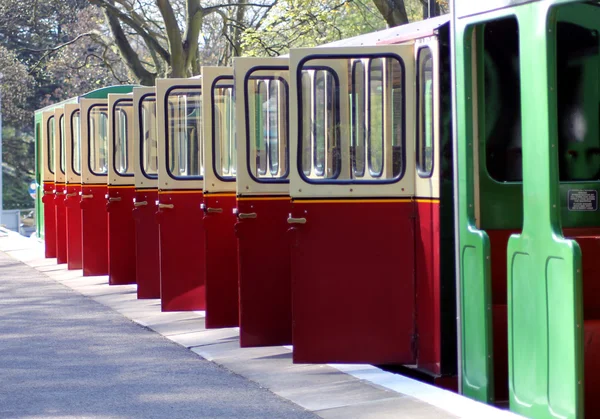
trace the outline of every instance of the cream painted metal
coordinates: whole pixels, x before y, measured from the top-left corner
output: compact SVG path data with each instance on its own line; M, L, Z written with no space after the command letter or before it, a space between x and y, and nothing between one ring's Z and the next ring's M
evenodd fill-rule
M273 182L273 179L266 179L262 180L253 175L255 168L251 161L256 161L256 155L250 146L251 142L256 140L250 128L250 120L255 117L255 108L250 104L255 92L255 85L249 82L253 79L264 80L270 79L283 81L288 85L287 92L283 91L279 93L280 104L284 104L285 112L278 112L278 138L280 150L279 159L286 162L286 173L290 170L290 166L294 166L289 158L289 122L288 118L289 102L289 58L234 58L235 93L237 150L237 178L236 187L238 196L255 195L290 195L288 177L284 173L279 176L279 182Z
M292 198L365 197L405 197L414 196L415 186L415 148L414 144L415 132L414 120L415 116L415 81L414 44L403 44L366 47L315 48L291 50L290 57L290 192ZM402 151L404 155L404 174L402 178L392 183L377 183L368 176L361 178L361 183L351 179L350 153L351 135L350 127L351 119L349 101L350 71L347 59L369 57L375 59L379 56L384 57L396 56L403 60L404 94L404 135L405 140ZM335 179L323 179L313 174L301 176L302 169L299 165L299 125L298 111L299 95L298 87L302 85L299 66L309 56L311 61L307 66L311 81L312 106L316 103L314 83L314 76L310 74L311 68L318 69L327 68L335 73L339 88L339 141L344 146L341 150L341 167ZM383 175L392 171L391 159L392 151L386 148L391 147L392 137L391 91L386 93L383 106L385 157L382 170ZM328 155L323 170L325 174L332 163ZM312 146L311 161L315 161L314 151L316 147Z
M158 149L158 191L171 190L203 190L204 184L204 178L203 133L201 129L193 132L189 132L185 134L196 139L193 146L198 147L198 161L193 162L200 165L197 176L188 176L189 171L181 160L181 156L187 154L183 144L179 141L168 141L168 136L182 135L181 131L174 131L185 125L185 121L193 118L197 124L202 124L201 109L193 115L188 115L180 110L188 104L187 94L202 94L202 82L200 78L192 79L162 79L157 81L156 93L157 105ZM167 127L167 113L172 111L171 120L177 127ZM168 146L173 146L174 153L169 153ZM170 97L171 94L177 94L177 97Z
M43 169L43 182L54 182L55 157L54 148L55 127L54 120L55 116L53 111L44 111L42 117L42 133L43 145L42 149Z
M433 165L433 170L430 176L426 177L420 176L417 169L415 180L415 195L418 197L424 197L438 199L440 198L440 174L442 150L440 148L440 123L441 119L440 108L440 80L438 80L440 72L439 53L438 41L436 37L430 37L416 41L415 46L415 62L418 67L418 57L420 50L427 48L431 51L433 62L433 113L432 117L433 121ZM416 130L421 129L417 125ZM424 114L420 116L424 119ZM418 68L414 71L419 72ZM418 147L417 143L414 148Z
M134 185L134 171L133 158L134 150L133 146L134 128L133 98L132 94L108 94L108 103L109 118L108 127L108 186L119 186Z
M156 88L133 88L133 153L135 185L136 189L153 189L158 187L158 160L157 133Z
M64 129L64 107L59 107L54 110L54 130L55 134L54 139L54 178L55 184L63 184L66 182L64 146L64 138L65 134ZM62 191L64 195L67 191Z
M81 161L82 185L94 185L107 184L108 161L107 157L108 149L108 103L107 99L81 99Z
M231 95L230 104L232 104L234 80L233 75L233 69L228 67L202 67L202 86L204 93L202 97L202 107L204 150L205 161L204 188L204 193L231 192L236 191L236 166L235 161L231 164L230 158L236 153L235 142L235 131L233 139L229 134L236 128L230 125L231 121L227 116L227 100L226 95ZM229 112L235 112L231 108Z
M65 166L66 180L66 184L81 184L81 152L80 154L81 140L80 107L79 104L66 104L64 109L65 127L65 158L66 162Z

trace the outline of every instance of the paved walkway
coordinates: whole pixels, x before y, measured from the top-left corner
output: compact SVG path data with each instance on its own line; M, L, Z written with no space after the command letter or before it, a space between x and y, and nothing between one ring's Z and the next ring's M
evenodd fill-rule
M472 419L503 419L517 416L471 400L451 392L367 365L320 365L292 364L292 347L239 348L239 328L209 329L204 328L204 312L161 312L159 300L136 300L136 285L108 286L106 276L82 277L82 270L68 271L65 265L56 265L56 259L44 259L42 243L0 229L0 418L201 418L306 418L318 416L327 419L453 419L458 417Z
M118 313L57 283L42 273L0 252L0 418L7 418L186 418L313 418L313 414L246 379L202 358L185 348L125 318Z

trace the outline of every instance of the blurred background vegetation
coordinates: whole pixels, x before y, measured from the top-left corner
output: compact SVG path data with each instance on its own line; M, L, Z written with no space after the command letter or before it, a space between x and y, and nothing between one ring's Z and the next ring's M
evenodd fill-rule
M28 186L34 179L33 111L53 103L108 85L131 83L153 85L156 78L193 76L199 74L202 65L230 65L235 56L275 56L287 53L290 48L313 46L423 19L428 15L428 0L67 0L44 2L37 0L1 0L0 5L0 87L2 96L4 209L31 208L34 203L28 192ZM447 0L436 0L433 14L447 13Z

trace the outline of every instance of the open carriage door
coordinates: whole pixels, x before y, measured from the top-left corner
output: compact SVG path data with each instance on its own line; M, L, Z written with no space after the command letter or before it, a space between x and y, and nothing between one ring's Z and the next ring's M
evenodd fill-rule
M81 99L81 158L82 188L81 192L82 228L82 264L84 276L103 275L108 275L108 227L106 207L108 160L108 104L106 99Z
M133 203L135 193L133 159L133 99L131 94L108 94L109 114L108 167L108 189L106 206L108 214L109 268L109 285L131 284L136 282L135 243L135 235L133 215Z
M79 204L81 187L81 154L80 150L81 144L80 104L66 104L64 110L65 132L65 153L66 187L65 203L67 234L67 249L68 269L82 269L81 229L81 209Z
M293 337L295 362L410 363L415 362L414 211L415 170L414 165L414 58L412 45L301 49L291 51L290 68L290 119L291 157L290 186L292 209L288 222L293 230L292 259Z
M291 208L288 177L289 169L289 118L288 105L289 91L287 58L235 58L234 71L236 95L237 159L237 222L240 313L240 346L245 347L292 344L292 322L290 260L287 218Z
M54 111L47 111L42 113L42 140L43 144L42 148L43 188L43 193L42 202L44 205L44 228L45 258L56 258L56 238L55 205L54 201L55 185L54 175L55 167L55 161L54 142L55 134Z
M231 68L221 67L202 67L203 103L203 119L208 122L203 125L205 160L204 199L202 206L204 213L205 243L206 318L205 324L207 328L232 327L239 325L238 307L237 244L234 228L236 218L233 210L236 206L235 189L236 163L234 96L233 72Z
M203 215L200 207L203 202L204 162L202 133L202 87L200 79L166 79L157 81L158 156L159 164L158 210L157 214L159 225L161 277L161 302L163 311L203 310L205 306L205 256Z
M136 270L137 294L138 298L160 298L160 270L159 233L155 215L157 210L158 190L158 160L156 110L156 88L133 88L133 112L134 116L133 129L133 143L135 190L135 198L133 214L135 222Z
M66 223L65 196L66 192L65 153L64 141L65 133L64 107L59 107L54 110L54 130L55 134L54 139L54 153L55 171L54 169L55 191L54 199L55 211L56 239L56 255L58 264L67 263Z

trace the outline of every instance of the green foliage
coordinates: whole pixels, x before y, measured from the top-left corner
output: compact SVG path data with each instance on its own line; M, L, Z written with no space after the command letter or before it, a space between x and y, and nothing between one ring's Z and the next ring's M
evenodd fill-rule
M275 56L287 53L290 48L313 46L378 30L385 28L385 22L370 1L362 0L282 0L273 8L257 29L247 29L242 36L243 55L252 56Z
M3 189L3 205L4 209L10 209L31 208L34 202L28 192L28 188L29 184L34 178L35 141L32 135L8 126L5 126L2 131Z

